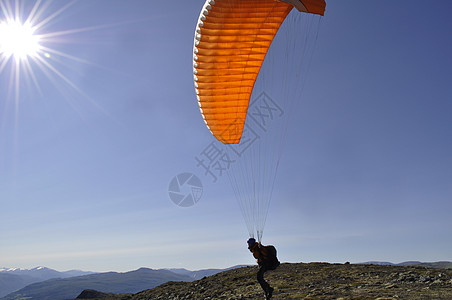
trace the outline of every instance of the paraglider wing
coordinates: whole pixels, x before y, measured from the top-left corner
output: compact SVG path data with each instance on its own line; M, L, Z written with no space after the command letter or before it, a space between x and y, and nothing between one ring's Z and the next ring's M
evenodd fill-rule
M195 32L193 62L195 89L201 114L208 128L215 137L224 144L235 144L240 142L246 117L252 90L263 61L276 33L286 17L294 6L301 11L323 15L325 8L325 0L285 0L281 1L271 0L207 0L202 9Z

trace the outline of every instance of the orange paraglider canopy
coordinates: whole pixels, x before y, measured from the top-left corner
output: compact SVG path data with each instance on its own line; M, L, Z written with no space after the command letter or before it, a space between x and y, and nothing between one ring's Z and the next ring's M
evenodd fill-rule
M294 6L300 11L316 14L323 15L326 5L324 0L287 0L283 1L271 0L207 0L201 12L195 34L194 47L194 76L195 86L199 107L205 123L214 136L220 141L226 144L234 144L239 143L245 122L249 103L254 84L266 54L276 33L286 17Z

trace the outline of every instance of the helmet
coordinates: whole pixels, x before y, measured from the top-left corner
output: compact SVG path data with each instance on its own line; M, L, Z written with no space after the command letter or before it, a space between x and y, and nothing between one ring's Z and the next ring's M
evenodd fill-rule
M247 241L248 245L248 249L251 249L254 245L256 242L257 241L253 238L251 238Z

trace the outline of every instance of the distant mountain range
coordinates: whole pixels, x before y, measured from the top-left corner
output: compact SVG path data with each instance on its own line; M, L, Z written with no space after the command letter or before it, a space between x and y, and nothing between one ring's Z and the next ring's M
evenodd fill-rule
M448 261L430 262L410 261L403 262L401 263L397 263L397 264L389 262L374 261L370 261L368 262L364 262L359 264L366 264L381 265L385 265L406 266L420 266L434 268L452 269L452 262Z
M10 269L0 269L0 296L0 300L26 299L31 300L57 300L75 298L84 290L90 289L107 293L123 294L124 293L133 293L152 288L169 281L184 281L188 282L241 266L236 266L226 269L210 269L194 271L190 271L185 269L162 269L156 270L144 268L124 273L111 272L105 273L97 273L79 271L74 271L60 272L50 269L41 267L30 270ZM2 285L2 275L6 275L10 276L10 281L4 281L6 285ZM36 270L43 280L37 280L36 277L32 277L28 274L35 274ZM72 274L76 274L80 272L82 276L69 276ZM17 282L14 284L10 284L13 277ZM45 278L44 273L47 277L54 276L49 279Z
M142 268L134 271L123 273L111 272L94 274L61 279L50 279L42 282L34 283L25 287L0 299L3 300L23 299L34 300L58 300L76 298L84 289L91 289L103 292L120 294L125 293L134 293L157 286L169 281L192 281L192 278L186 275L177 274L167 270L157 270Z
M177 268L170 269L166 269L168 270L175 273L183 275L186 275L192 278L192 280L197 280L206 277L225 271L238 268L244 267L247 265L239 265L224 269L205 269L196 271L192 271L182 268L177 269Z
M0 268L0 274L12 274L22 276L28 276L36 278L42 280L46 280L54 278L65 278L85 275L92 274L95 272L90 272L78 270L72 270L60 272L46 267L39 266L31 269L11 268Z
M57 271L49 268L43 267L38 267L31 269L9 268L0 268L0 298L8 294L21 289L25 287L30 284L44 281L49 279L58 278L67 278L75 276L80 276L84 275L93 274L93 272L88 272L77 270L73 270L62 272Z

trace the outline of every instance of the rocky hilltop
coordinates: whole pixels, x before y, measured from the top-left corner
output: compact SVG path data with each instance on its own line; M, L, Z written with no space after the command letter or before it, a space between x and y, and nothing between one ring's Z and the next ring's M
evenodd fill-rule
M268 272L265 277L275 289L273 299L411 299L443 299L448 300L452 299L452 269L438 269L415 266L402 266L380 265L312 263L284 263L277 270ZM119 295L88 293L97 299L81 294L78 299L129 300L180 299L264 299L261 289L256 280L257 266L235 269L223 272L191 282L168 282L150 290L146 290L136 294Z

